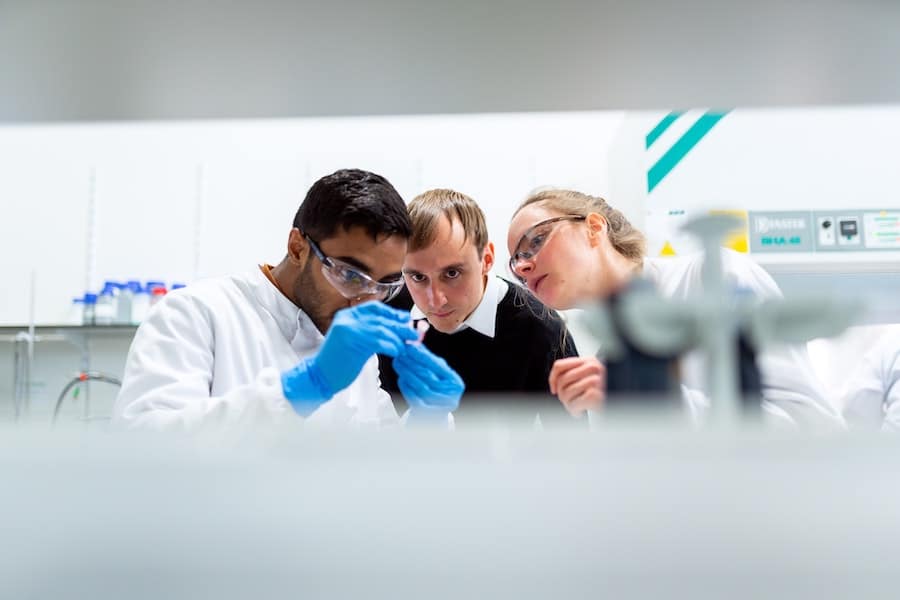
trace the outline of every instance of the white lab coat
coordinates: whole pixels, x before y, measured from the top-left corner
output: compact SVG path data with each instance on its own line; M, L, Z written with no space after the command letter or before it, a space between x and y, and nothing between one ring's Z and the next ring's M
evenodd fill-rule
M864 429L880 429L896 432L900 431L900 332L894 331L883 336L873 348L865 353L858 368L853 372L845 388L847 392L843 401L843 415L852 427Z
M822 430L845 428L843 419L828 398L814 371L805 345L782 345L764 349L757 357L763 384L764 414L777 420L787 418L803 427ZM662 296L678 299L685 299L697 293L702 286L701 273L704 258L702 253L683 257L645 258L643 275L654 282ZM776 283L766 271L745 255L722 248L722 265L724 274L734 285L752 292L760 299L781 298L782 294ZM697 350L688 354L682 362L683 381L688 390L687 397L695 414L703 415L708 405L708 399L697 391L705 388L704 359Z
M355 381L303 420L283 397L280 374L317 351L324 339L307 315L282 294L258 268L245 275L208 279L169 294L152 309L137 331L128 354L122 387L114 405L113 424L123 427L191 431L211 425L219 427L250 423L285 424L304 422L305 426L383 425L396 423L398 418L388 394L380 388L377 357L371 357Z

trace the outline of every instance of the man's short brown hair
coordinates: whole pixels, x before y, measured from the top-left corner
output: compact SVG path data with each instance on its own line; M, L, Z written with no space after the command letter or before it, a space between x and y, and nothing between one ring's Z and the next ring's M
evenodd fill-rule
M414 252L428 247L433 243L437 226L440 220L445 217L452 223L455 219L462 226L466 240L471 240L480 255L489 241L484 213L472 198L462 193L448 189L432 189L417 196L409 203L408 208L413 231L409 241L409 251Z

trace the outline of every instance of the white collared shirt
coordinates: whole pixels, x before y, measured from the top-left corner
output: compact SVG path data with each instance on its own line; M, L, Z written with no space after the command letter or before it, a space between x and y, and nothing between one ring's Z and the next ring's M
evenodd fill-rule
M494 338L498 306L507 293L509 283L497 276L489 275L483 296L477 307L452 333L456 333L470 327L476 331L490 338ZM420 320L428 317L415 304L411 310L412 320Z

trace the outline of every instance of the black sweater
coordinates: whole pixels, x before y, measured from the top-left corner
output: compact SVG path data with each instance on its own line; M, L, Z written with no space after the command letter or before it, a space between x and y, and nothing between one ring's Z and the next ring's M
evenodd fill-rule
M424 345L437 355L444 358L465 382L466 391L454 416L458 425L464 425L478 415L505 420L518 419L533 421L535 413L539 413L545 426L572 421L558 400L549 393L548 376L554 361L562 357L577 356L576 347L558 314L545 306L531 294L519 286L508 282L508 289L497 307L494 339L469 328L450 334L441 333L434 328L429 329L424 338ZM397 376L388 357L379 356L382 385L394 398L406 410L397 387ZM405 288L390 304L398 308L410 309L414 303Z

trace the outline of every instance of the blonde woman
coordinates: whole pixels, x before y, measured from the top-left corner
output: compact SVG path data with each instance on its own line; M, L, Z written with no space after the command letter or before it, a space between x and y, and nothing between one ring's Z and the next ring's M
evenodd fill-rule
M641 275L652 282L664 297L687 298L701 287L702 255L654 259L646 256L644 236L618 211L601 198L570 190L552 189L538 192L526 199L515 212L508 233L511 272L540 300L554 309L565 310L594 300L607 300ZM789 346L762 353L759 357L765 412L792 420L797 424L818 428L843 428L843 419L828 402L811 366L805 346ZM572 414L599 409L604 405L606 369L596 357L577 357L557 361L550 374L550 389ZM780 290L768 274L745 255L722 249L723 268L735 286L763 298L781 297ZM702 388L702 364L697 356L689 356L683 363L683 382L690 391Z

